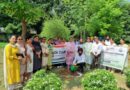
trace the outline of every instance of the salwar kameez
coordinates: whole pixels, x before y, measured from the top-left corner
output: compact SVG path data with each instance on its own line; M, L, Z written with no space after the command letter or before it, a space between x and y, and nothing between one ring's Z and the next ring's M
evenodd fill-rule
M71 65L73 64L73 62L75 55L75 46L74 42L68 42L64 45L66 45L66 63L69 70L70 66Z
M18 59L16 54L18 53L18 49L17 46L9 44L7 45L6 46L4 50L4 75L5 87L13 87L13 89L14 89L13 85L16 84L20 83L20 63Z
M40 43L38 42L33 41L32 44L34 48L33 52L34 50L33 61L33 71L35 74L36 71L41 69L42 65L42 51Z

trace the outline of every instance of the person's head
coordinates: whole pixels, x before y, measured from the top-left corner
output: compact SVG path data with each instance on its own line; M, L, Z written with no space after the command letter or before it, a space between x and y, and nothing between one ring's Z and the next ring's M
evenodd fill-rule
M83 39L81 37L79 41L82 45L83 42Z
M17 43L23 43L23 39L22 36L18 36L17 39Z
M12 44L15 44L16 42L16 37L17 36L13 35L9 38L9 42Z
M32 43L32 37L30 36L29 35L26 39L27 44L28 43Z
M98 37L95 37L95 42L98 43L99 43L99 41Z
M48 44L52 44L52 38L51 38L49 39L48 40Z
M120 44L125 44L125 40L124 39L120 39Z
M110 42L112 45L114 42L114 41L111 37Z
M74 41L74 38L72 37L71 36L69 41L72 42Z
M33 38L35 42L39 42L39 36L35 35L37 36L33 36L35 37Z
M80 47L78 47L78 54L81 55L82 55L83 51L84 50Z
M91 42L91 41L90 37L87 37L87 42Z
M104 38L103 40L101 40L102 45L106 45L105 42Z
M97 40L97 36L94 36L93 38L94 42L96 38Z
M61 43L65 43L66 41L67 40L63 39L62 38Z
M111 38L108 36L106 36L106 40L109 40Z
M47 42L46 41L46 37L43 37L42 40L43 43Z

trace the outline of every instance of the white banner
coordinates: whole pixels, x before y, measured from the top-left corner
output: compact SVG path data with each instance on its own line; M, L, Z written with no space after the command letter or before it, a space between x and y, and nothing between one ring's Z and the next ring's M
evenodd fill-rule
M65 56L66 50L64 45L56 45L58 46L54 46L53 51L53 58L52 63L55 64L56 63L57 64L61 63L65 63Z
M105 66L118 69L121 70L125 69L124 68L124 64L125 66L126 59L129 59L127 57L128 53L128 49L127 48L119 47L106 47L106 51L105 49L102 55L102 58L101 63L104 67Z

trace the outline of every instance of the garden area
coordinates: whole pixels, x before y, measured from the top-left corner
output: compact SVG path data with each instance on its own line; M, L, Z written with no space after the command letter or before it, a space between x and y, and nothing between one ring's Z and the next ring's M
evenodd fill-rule
M128 69L127 73L127 75L125 71L123 74L119 72L99 71L94 71L95 72L90 74L88 73L93 71L91 71L86 70L84 75L82 77L76 76L70 73L70 74L67 73L67 69L63 66L59 67L61 68L53 67L53 69L52 70L46 73L45 70L42 70L37 73L32 77L34 78L30 80L27 85L23 90L125 90L129 90L130 82L130 72ZM0 51L0 90L6 90L4 86L3 68L3 46L1 46ZM105 88L106 87L106 89L94 89L93 86L98 87L103 84L104 81L104 84L105 85L109 84L107 85L109 86L102 86ZM93 89L84 89L83 85L86 84L90 85L89 88L91 87ZM102 81L100 85L100 82L96 84L90 81ZM101 77L105 77L105 75L106 77L106 81L100 79L104 79ZM93 76L93 75L91 75L95 73L96 75L97 76ZM130 64L130 58L129 60L129 66ZM47 76L45 78L45 75L49 75ZM84 82L83 84L80 82ZM108 89L108 87L112 87L110 88ZM129 69L130 67L130 66L128 67ZM115 88L118 87L118 89ZM41 80L44 79L43 81ZM86 81L84 80L87 79ZM89 83L91 82L91 84ZM128 83L128 87L127 85ZM47 86L48 84L48 88ZM82 81L83 80L85 81ZM45 88L46 86L46 89Z
M115 44L114 48L110 48L112 52L110 53L116 58L112 58L110 54L108 59L107 57L108 62L103 62L105 69L101 68L89 69L85 67L84 70L83 75L77 75L73 72L67 72L67 66L62 65L58 66L54 65L51 70L47 71L44 69L42 69L33 74L31 78L24 84L20 90L130 90L130 55L128 55L128 67L124 67L126 58L129 53L130 45L130 0L0 0L0 90L6 90L4 86L3 62L4 52L4 48L10 38L11 35L21 36L21 40L23 40L23 44L28 43L28 37L31 36L29 39L34 41L35 35L39 38L39 42L41 46L42 39L46 39L48 44L47 48L49 48L47 52L48 52L54 49L58 51L61 44L66 48L66 43L71 42L71 38L74 39L74 43L78 42L78 45L82 43L85 47L86 41L89 37L91 43L95 44L97 37L102 45L102 50L103 48L108 46L104 44L107 36L111 37L108 40ZM123 70L123 72L117 71L113 71L107 70L105 64L109 64L110 66L109 68L114 68L109 63L109 57L111 58L116 61L114 63L116 69ZM56 40L60 42L59 46L55 47L56 43ZM120 48L122 42L127 47ZM41 50L39 55L38 53L38 59L43 53ZM66 52L61 50L59 55L61 55ZM36 51L32 45L33 54ZM50 40L54 39L52 40L55 41L51 47L52 42ZM49 57L48 53L45 53L45 56ZM93 54L92 53L92 47L89 53ZM115 52L119 57L114 56ZM125 51L125 55L121 53ZM116 66L116 63L121 64ZM86 51L91 48L87 48L86 50ZM98 54L94 57L97 58ZM58 56L62 59L63 57ZM82 49L84 50L85 52L85 48ZM115 48L117 49L114 51ZM16 43L16 41L13 42ZM68 48L71 49L73 48ZM96 53L97 54L97 50Z

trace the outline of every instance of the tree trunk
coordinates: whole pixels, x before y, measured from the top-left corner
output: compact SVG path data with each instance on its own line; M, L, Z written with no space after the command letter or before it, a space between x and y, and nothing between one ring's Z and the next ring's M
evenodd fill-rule
M27 29L26 22L23 18L22 23L22 35L21 35L24 41L25 41Z

